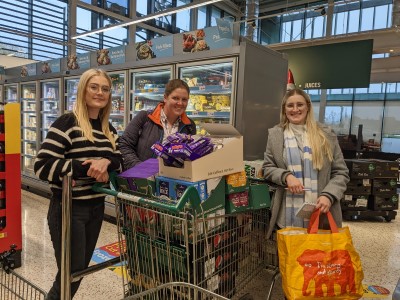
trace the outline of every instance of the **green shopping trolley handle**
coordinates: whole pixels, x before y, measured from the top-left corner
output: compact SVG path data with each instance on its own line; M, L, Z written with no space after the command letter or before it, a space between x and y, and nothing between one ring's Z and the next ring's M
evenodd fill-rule
M117 197L125 200L132 201L136 203L150 205L157 208L169 211L169 212L176 213L182 211L187 202L189 203L193 209L197 209L200 205L201 201L198 192L196 188L192 186L188 187L183 194L176 204L169 204L161 202L155 200L134 195L117 191L112 189L104 188L102 183L95 183L92 188L96 192L102 193Z

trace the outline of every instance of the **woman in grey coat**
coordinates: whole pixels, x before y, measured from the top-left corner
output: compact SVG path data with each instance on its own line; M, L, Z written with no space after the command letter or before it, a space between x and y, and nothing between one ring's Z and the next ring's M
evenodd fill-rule
M265 179L279 185L274 193L271 210L271 219L268 234L268 238L277 224L279 229L291 226L300 227L308 227L308 220L296 216L296 212L304 202L314 203L321 212L320 228L329 228L325 213L330 211L338 226L342 227L342 216L340 204L340 200L343 196L349 177L347 168L335 134L330 128L315 121L310 97L303 91L299 89L289 90L283 99L281 109L281 122L269 130L268 138L263 167L263 172Z

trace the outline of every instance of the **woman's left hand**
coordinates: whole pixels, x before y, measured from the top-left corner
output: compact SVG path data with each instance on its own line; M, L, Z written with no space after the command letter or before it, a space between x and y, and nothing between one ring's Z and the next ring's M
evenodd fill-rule
M103 159L92 159L86 160L81 164L83 165L90 164L89 170L88 170L87 174L88 176L96 179L96 181L101 182L107 182L109 178L107 169L111 162L107 159L101 158Z
M331 205L331 202L329 198L325 196L321 195L317 200L316 209L321 209L319 210L323 213L327 213L330 209Z

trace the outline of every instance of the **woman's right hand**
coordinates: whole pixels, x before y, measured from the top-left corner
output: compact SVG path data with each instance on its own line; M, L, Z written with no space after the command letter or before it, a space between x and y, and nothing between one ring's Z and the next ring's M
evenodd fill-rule
M299 194L304 193L304 187L300 180L295 177L294 175L290 174L286 177L287 188L291 193L295 194Z

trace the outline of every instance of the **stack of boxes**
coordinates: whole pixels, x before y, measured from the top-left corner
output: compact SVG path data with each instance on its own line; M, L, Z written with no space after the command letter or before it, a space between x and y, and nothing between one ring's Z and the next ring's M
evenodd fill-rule
M350 180L341 203L342 211L388 211L398 209L398 203L397 184L399 168L398 162L378 160L345 159L346 163L349 170Z

